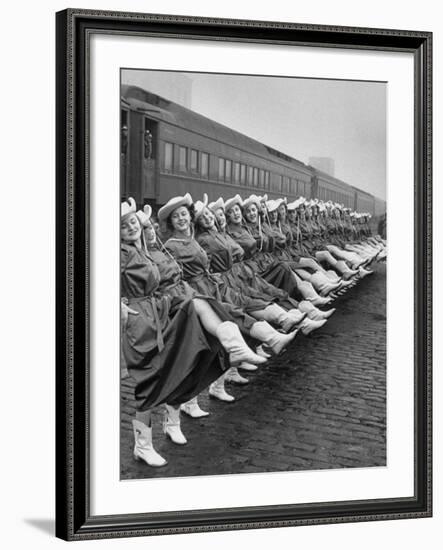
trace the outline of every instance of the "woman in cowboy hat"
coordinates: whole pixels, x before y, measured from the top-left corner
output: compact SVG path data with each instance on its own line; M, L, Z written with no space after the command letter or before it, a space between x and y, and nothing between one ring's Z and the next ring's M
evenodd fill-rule
M374 249L370 249L360 246L356 239L355 229L352 223L353 216L357 213L351 213L350 209L342 207L341 205L335 204L331 210L337 212L335 227L336 227L335 238L325 245L326 250L316 251L316 256L321 260L325 261L334 267L334 269L342 271L346 277L351 271L361 278L373 272L368 270L363 267L367 265L376 257L377 253ZM342 223L340 220L340 212L343 218ZM351 240L355 243L350 244Z
M210 260L210 268L212 272L220 273L220 277L224 285L228 288L234 288L235 299L240 307L255 318L262 319L280 325L282 329L288 332L301 320L297 310L293 313L289 313L276 303L278 297L265 294L257 286L253 271L242 263L245 251L230 236L223 232L218 231L213 212L207 207L207 195L203 202L197 201L194 205L197 240L207 253Z
M223 285L219 275L209 272L209 260L207 254L194 237L192 197L188 194L183 197L175 197L160 209L158 213L160 222L167 225L173 236L164 244L182 268L184 279L195 289L203 294L217 298L234 318L243 333L267 345L276 354L280 353L291 341L295 337L295 333L281 334L265 321L258 321L247 313L236 304L236 298L232 289L228 289Z
M279 246L284 247L287 239L278 231L274 231L269 224L261 222L258 212L258 201L262 202L258 196L252 201L248 201L246 207L238 195L225 203L225 211L228 222L227 229L228 233L244 248L246 254L249 248L248 258L252 258L252 249L257 249L257 243L252 235L257 235L261 242L259 247L261 251L258 257L254 253L253 261L259 264L260 275L273 285L283 289L292 296L311 301L315 305L323 305L330 303L331 299L320 297L310 283L302 281L292 268L289 261L280 257L276 251ZM242 206L248 211L250 221L247 225L243 221ZM265 206L269 206L269 200Z
M293 246L293 240L292 231L287 219L288 209L286 199L281 199L273 201L273 205L269 209L270 224L275 233L279 233L285 237L285 241L281 243L276 252L277 256L283 261L287 261L291 267L302 280L308 281L321 296L327 296L332 292L337 290L346 284L339 279L331 280L325 270L314 261L308 258L303 258ZM306 296L307 290L303 289L302 292ZM309 289L310 295L313 291Z
M319 323L312 323L313 318L317 321L327 318L330 314L324 315L309 303L308 309L301 310L297 301L284 290L273 285L259 274L259 267L255 259L262 253L257 252L257 243L243 224L234 233L236 237L241 239L241 245L233 239L231 235L225 231L226 227L225 204L221 198L217 201L208 205L209 209L213 212L219 231L225 238L228 245L231 249L234 262L232 269L237 277L244 281L248 287L252 287L259 296L266 297L276 303L280 309L275 313L281 315L282 309L290 314L304 334L308 334L313 330L320 327ZM277 262L274 272L280 269L283 273L289 272L290 277L290 270ZM237 196L227 202L229 208L235 201L235 206L239 204ZM309 311L313 311L308 319L303 319ZM256 212L258 198L254 196L255 203L254 207ZM212 227L214 222L210 219L208 223ZM241 204L250 205L248 200ZM271 262L275 263L275 259L271 258ZM317 311L316 315L313 310Z
M220 352L223 348L228 352L231 363L246 360L260 364L264 360L247 347L235 324L228 321L223 322L211 308L207 307L205 300L196 300L189 296L184 296L159 291L160 273L146 247L141 224L132 198L121 207L121 238L122 350L129 373L135 380L136 417L133 421L135 442L134 457L143 460L150 466L162 466L167 463L155 450L152 443L151 410L161 404L165 404L167 412L163 430L176 444L185 444L186 440L180 429L180 405L196 395L222 374L223 369L220 363Z
M296 279L289 265L279 261L273 256L272 252L274 245L274 240L268 232L264 231L260 212L266 212L265 200L268 196L260 197L252 195L243 201L238 196L228 202L230 223L228 227L228 233L242 249L244 253L244 264L254 273L259 275L257 279L260 285L260 289L265 292L269 292L265 285L270 285L271 295L277 290L280 294L278 303L286 309L296 306L301 313L307 313L308 317L301 326L302 331L306 334L320 326L317 324L309 323L309 319L319 321L328 317L334 311L322 312L314 306L311 302L304 300L297 302L293 296L295 292L298 292ZM226 223L225 212L221 204L215 204L211 206L220 227L224 227Z
M143 220L144 232L148 251L158 268L161 276L159 291L172 297L193 299L194 304L201 321L205 324L207 317L214 318L214 313L223 320L232 320L225 307L215 299L197 292L182 278L182 271L174 257L170 254L156 234L149 219L149 215L145 215ZM194 419L210 414L199 408L197 395L189 401L181 405L181 409ZM210 387L210 394L226 401L234 401L233 397L224 392L224 387L217 379ZM224 379L230 373L238 372L236 366L232 366L220 377ZM226 326L222 326L220 321L217 327L222 333ZM246 363L252 368L257 369L256 364Z
M352 269L343 261L338 261L331 253L328 248L328 243L324 245L320 235L321 231L313 219L317 206L318 201L314 200L302 202L299 214L299 225L301 233L301 238L303 245L308 251L311 257L315 257L319 262L323 262L329 265L346 280L350 279L358 274L358 271Z
M306 250L302 245L302 235L298 225L296 208L305 200L300 199L289 204L281 204L278 209L279 222L283 232L289 231L291 236L291 242L288 250L296 263L295 265L304 270L312 270L313 274L311 277L304 276L302 271L297 268L297 273L305 279L311 282L321 295L340 295L345 292L354 285L353 281L348 281L342 278L332 269L327 270L310 254ZM318 207L321 217L320 224L324 243L330 242L331 237L327 222L327 209L324 201L318 201ZM324 252L330 255L323 245Z
M254 226L244 223L242 210L243 202L240 196L236 195L225 203L223 216L227 218L226 232L241 246L245 253L245 259L264 279L273 285L284 290L292 297L297 291L297 282L292 271L289 267L276 260L272 253L274 245L274 239L264 230L263 225L260 221L260 216L267 216L264 198L268 199L266 194L264 197L250 196L257 200L251 203L255 205L251 209L255 215ZM257 240L261 241L257 247ZM256 264L252 266L252 261Z
M278 325L287 333L303 318L296 309L290 313L277 304L277 297L264 294L254 283L256 282L251 269L246 268L242 262L244 254L242 248L227 235L217 230L214 213L207 207L207 195L203 201L197 201L194 205L197 240L207 253L210 260L210 268L212 272L219 273L222 284L228 290L234 290L232 299L246 312L257 319L263 319Z
M305 200L303 196L296 200L287 204L287 219L290 232L291 230L292 240L291 252L293 250L293 258L299 258L299 260L301 267L310 267L315 271L319 270L332 280L334 282L343 281L334 270L327 270L323 268L310 253L303 243L303 236L300 227L300 211L304 209Z

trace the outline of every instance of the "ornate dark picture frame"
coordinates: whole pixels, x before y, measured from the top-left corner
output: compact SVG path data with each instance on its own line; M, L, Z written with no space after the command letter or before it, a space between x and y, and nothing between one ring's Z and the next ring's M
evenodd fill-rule
M66 540L134 536L346 522L428 517L432 514L431 411L431 331L432 327L431 230L432 219L431 198L432 33L396 30L336 27L300 24L200 18L192 17L70 9L57 13L56 56L57 77L56 150L56 221L57 227L56 256L56 327L56 412L56 536ZM414 396L415 418L415 492L414 497L272 506L259 503L255 507L105 516L92 516L90 510L89 431L90 381L89 346L89 191L89 42L94 33L250 42L336 48L363 49L410 53L414 54L415 106L415 313L415 392Z

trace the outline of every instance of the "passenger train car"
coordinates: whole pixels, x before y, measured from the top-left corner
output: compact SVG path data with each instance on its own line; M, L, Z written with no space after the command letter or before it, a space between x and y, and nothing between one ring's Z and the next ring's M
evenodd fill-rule
M121 109L121 196L125 198L132 196L140 204L150 203L155 211L172 197L190 192L193 197L200 199L205 191L211 201L221 196L226 199L237 193L244 197L252 193L261 194L267 193L271 199L286 195L290 201L300 196L338 202L352 209L371 213L374 217L382 215L386 210L386 202L264 144L164 98L135 86L122 86Z

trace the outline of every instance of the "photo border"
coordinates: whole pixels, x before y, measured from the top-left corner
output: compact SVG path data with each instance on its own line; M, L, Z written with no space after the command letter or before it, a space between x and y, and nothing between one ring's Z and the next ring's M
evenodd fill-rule
M56 231L56 327L56 536L68 540L149 535L333 523L341 522L428 517L432 515L432 418L431 414L432 298L432 201L432 33L426 32L360 28L148 14L70 9L56 15ZM89 264L89 103L90 37L98 33L103 34L234 41L336 48L365 49L414 53L414 192L415 278L414 301L415 436L414 497L305 504L243 507L221 509L94 516L90 515L89 456Z

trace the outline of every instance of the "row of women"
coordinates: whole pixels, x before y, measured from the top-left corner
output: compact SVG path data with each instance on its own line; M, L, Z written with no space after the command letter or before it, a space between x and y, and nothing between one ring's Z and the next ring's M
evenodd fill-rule
M133 455L150 466L163 466L167 461L153 448L151 411L157 406L164 405L163 431L175 444L184 445L187 441L180 426L180 412L196 418L208 415L198 404L198 395L207 388L211 397L227 402L235 400L225 387L226 382L245 384L249 381L238 371L253 371L292 344L298 331L306 335L324 325L336 309L328 308L334 300L372 272L368 269L369 263L386 258L386 243L378 236L372 236L368 225L369 215L352 212L341 205L301 198L288 204L286 199L271 200L253 194L244 200L238 195L224 202L221 198L208 204L207 196L196 202L188 194L171 198L158 212L158 224L153 221L150 205L138 211L133 198L121 204L121 226L122 360L128 374L134 378L136 415L133 421L135 443Z

